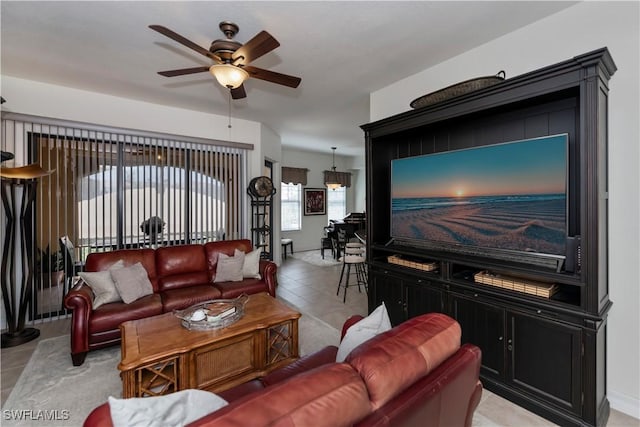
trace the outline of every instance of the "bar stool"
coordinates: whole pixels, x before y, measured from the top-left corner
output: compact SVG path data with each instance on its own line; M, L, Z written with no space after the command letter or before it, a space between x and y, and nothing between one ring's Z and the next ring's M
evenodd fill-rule
M352 255L356 255L365 258L365 246L358 242L354 243L347 243L345 250L345 254ZM359 264L355 264L356 273L360 273L361 282L365 287L365 291L368 291L367 286L368 281L367 276L365 260L365 262Z
M340 279L337 290L336 295L339 295L340 288L344 287L343 303L346 303L346 298L347 288L350 286L357 286L360 293L362 284L367 292L367 281L365 267L365 258L361 255L364 253L364 249L360 248L345 248L345 253L341 259L343 263L341 271ZM353 264L356 276L356 283L349 285L349 279L351 275L351 267ZM346 274L345 283L343 284L343 278L345 275L345 266L346 268Z

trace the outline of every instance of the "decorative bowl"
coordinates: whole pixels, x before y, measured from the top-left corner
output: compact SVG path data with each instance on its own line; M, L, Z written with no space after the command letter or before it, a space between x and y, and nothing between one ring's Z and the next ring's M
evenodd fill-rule
M175 316L181 319L182 326L189 330L213 330L226 327L234 323L243 317L245 305L249 297L245 294L243 294L234 299L223 299L211 300L200 303L183 310L173 310Z
M504 81L505 77L505 71L500 71L494 76L488 76L472 79L457 83L439 90L417 98L410 103L410 106L415 109L421 108L465 94L491 86Z

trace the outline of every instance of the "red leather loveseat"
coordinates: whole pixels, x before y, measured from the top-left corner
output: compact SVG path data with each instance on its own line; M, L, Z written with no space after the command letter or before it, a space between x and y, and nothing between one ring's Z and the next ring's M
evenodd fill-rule
M384 426L402 427L447 426L471 426L473 415L482 395L482 385L479 380L481 353L478 347L468 344L460 346L461 326L453 319L439 312L416 317L363 343L352 351L343 363L335 363L338 348L330 346L263 377L217 394L230 404L195 421L188 427L267 426L293 427L297 426L322 427L356 426L361 427ZM94 410L85 421L84 427L112 427L109 403L105 403ZM358 317L349 319L343 328L343 333L355 321Z
M104 304L93 310L92 305L94 295L91 288L82 282L71 290L64 298L65 307L72 310L71 337L71 354L74 366L78 366L83 363L88 351L119 344L121 338L119 326L124 321L140 319L179 309L183 309L197 303L213 299L228 299L237 297L243 293L250 294L266 292L275 297L277 282L277 264L266 260L259 260L259 278L245 278L241 281L215 282L219 253L232 257L236 249L246 253L252 252L252 244L248 239L211 242L204 244L182 245L150 249L131 249L89 254L86 260L84 271L89 272L105 271L121 259L126 267L140 262L146 271L154 292L128 304L121 301Z

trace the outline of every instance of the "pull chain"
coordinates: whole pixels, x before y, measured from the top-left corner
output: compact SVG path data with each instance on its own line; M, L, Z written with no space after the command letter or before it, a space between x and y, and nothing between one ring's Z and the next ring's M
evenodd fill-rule
M231 91L229 88L228 97L228 127L229 129L232 128L231 121Z

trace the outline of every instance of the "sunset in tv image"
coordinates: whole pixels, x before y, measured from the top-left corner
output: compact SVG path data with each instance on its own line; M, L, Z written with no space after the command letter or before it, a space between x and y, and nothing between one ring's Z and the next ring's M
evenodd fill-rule
M392 165L392 238L444 243L486 248L531 252L565 256L567 189L567 134L545 137L393 160Z

